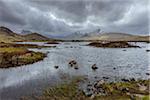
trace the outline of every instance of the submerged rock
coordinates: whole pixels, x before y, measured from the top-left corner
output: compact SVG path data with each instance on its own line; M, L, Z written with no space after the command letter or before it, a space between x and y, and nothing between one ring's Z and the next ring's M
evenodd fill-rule
M60 67L58 66L54 66L55 69L58 69Z
M115 70L117 68L114 67L113 69Z
M94 70L98 69L99 68L95 65L97 64L93 64L91 68Z
M130 81L136 81L135 78L131 78Z
M77 64L75 67L74 65L74 69L78 69L78 68Z
M150 52L150 50L146 50L146 52Z
M146 75L150 75L150 73L146 73Z
M109 77L101 77L104 79L109 79Z
M50 41L45 44L60 44L58 42L54 41Z
M129 82L131 80L125 79L120 79L124 82Z
M73 60L72 59L69 63L69 66L75 68L73 69L78 69L78 65L77 61Z

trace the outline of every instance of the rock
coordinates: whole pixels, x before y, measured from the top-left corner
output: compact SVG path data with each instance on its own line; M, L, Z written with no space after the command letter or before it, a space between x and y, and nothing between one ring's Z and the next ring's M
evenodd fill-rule
M60 44L58 42L54 41L50 41L45 44Z
M50 53L51 52L47 51L46 54Z
M101 77L104 79L109 79L109 77Z
M124 88L120 90L123 92L129 92L129 89L128 88Z
M146 86L140 85L139 88L140 91L144 91L148 88Z
M146 50L146 52L150 52L150 50Z
M58 66L54 66L55 69L58 69L60 67Z
M94 94L92 95L91 95L90 99L93 100L94 99L96 95Z
M124 49L123 51L128 51Z
M127 79L120 79L125 82L129 82L129 80Z
M130 81L137 81L133 78L131 78Z
M96 88L105 83L105 81L103 80L101 80L97 82L94 86Z
M78 69L78 65L76 61L75 60L71 60L69 63L70 68L71 67L74 67L74 69Z
M89 83L87 86L90 87L92 87L92 84Z
M93 92L92 89L86 88L88 89L84 90L85 95L89 97L92 96Z
M97 64L93 64L91 68L94 70L98 69L99 68L95 65Z
M69 63L69 65L74 65L78 63L74 60L71 60Z
M113 69L115 70L117 68L114 67Z
M146 73L146 75L150 75L150 73Z
M148 88L147 87L142 85L138 83L137 84L138 86L140 91L144 91Z
M75 68L73 69L79 69L77 65L73 67Z
M93 78L97 79L99 77L96 76Z

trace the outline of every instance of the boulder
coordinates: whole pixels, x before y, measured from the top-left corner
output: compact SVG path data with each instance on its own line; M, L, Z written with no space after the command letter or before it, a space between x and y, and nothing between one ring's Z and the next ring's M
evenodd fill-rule
M58 69L60 67L58 66L54 66L55 69Z
M78 69L78 64L75 60L71 60L70 62L69 60L69 66L75 68L73 69Z
M94 70L98 69L99 68L95 65L97 64L93 64L91 68Z

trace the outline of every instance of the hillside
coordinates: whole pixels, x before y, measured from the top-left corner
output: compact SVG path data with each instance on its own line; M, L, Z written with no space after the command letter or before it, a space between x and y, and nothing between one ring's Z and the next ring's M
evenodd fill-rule
M7 42L22 41L45 41L50 40L50 39L37 33L33 33L25 35L23 35L15 33L11 30L6 27L1 26L0 29L0 42Z
M150 37L148 36L143 36L133 35L125 33L103 33L101 34L96 36L84 37L82 38L85 40L99 40L112 41L150 41L149 38L150 40Z
M15 33L9 29L5 27L0 27L0 42L9 42L16 41L20 41L24 40L22 36L18 34Z
M50 40L50 39L40 34L36 33L32 33L30 34L24 35L25 40L30 41L46 41Z

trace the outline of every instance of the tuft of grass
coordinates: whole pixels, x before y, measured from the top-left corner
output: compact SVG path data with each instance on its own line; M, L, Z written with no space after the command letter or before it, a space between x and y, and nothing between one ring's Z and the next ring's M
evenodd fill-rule
M55 85L57 86L50 87L48 88L44 91L42 96L36 97L37 100L89 100L89 98L85 96L83 92L82 91L78 89L78 83L84 79L81 77L77 77L72 80L73 81L67 82L67 81L61 84Z
M20 48L10 47L6 47L4 48L0 48L0 53L14 53L23 52L27 52L28 50L24 48Z
M42 53L38 52L32 52L30 53L29 53L19 56L19 58L22 62L29 63L33 63L43 59L46 55Z
M73 81L67 82L53 86L48 88L44 91L42 96L34 96L33 98L31 97L26 98L21 100L32 100L34 98L36 100L149 100L150 96L150 95L145 92L145 94L141 95L139 93L139 97L138 95L133 95L131 91L130 93L130 89L129 89L129 93L132 95L128 95L125 93L123 93L121 89L125 88L130 88L134 90L135 91L134 94L138 93L140 92L136 92L138 87L137 88L137 83L140 84L145 85L145 86L149 85L150 80L143 80L127 82L122 82L110 83L106 83L102 84L101 88L106 89L104 90L108 93L105 95L95 94L92 98L92 96L90 97L86 96L84 92L78 88L79 82L83 81L83 77L77 77L72 80Z
M141 99L144 100L150 100L150 95L146 95L148 96L145 96Z

